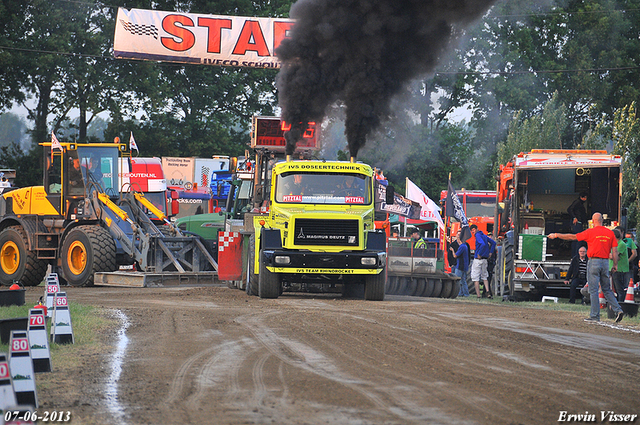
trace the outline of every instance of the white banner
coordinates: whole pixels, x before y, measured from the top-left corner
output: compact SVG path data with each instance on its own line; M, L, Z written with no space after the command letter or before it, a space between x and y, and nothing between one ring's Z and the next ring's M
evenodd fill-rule
M116 58L226 66L262 68L279 68L281 64L275 55L275 50L284 38L288 38L288 32L293 25L294 20L283 18L264 18L208 15L136 9L130 10L119 8L114 37L114 54Z
M421 206L420 220L427 221L436 221L441 229L444 229L444 223L439 213L441 209L416 185L408 178L406 178L406 197L411 200L419 203Z

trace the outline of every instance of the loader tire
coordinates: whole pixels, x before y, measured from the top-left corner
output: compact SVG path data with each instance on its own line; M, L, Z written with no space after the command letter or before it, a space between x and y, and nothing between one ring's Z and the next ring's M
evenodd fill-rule
M260 298L278 298L281 293L281 283L279 275L271 272L267 269L265 261L263 260L262 249L260 252L260 260L259 283L258 294Z
M249 239L249 249L247 257L248 257L247 272L246 293L251 296L257 296L258 294L259 279L257 274L254 273L255 255L255 235L251 235Z
M383 301L385 293L385 274L383 270L382 272L374 275L366 275L365 281L364 296L364 300L375 301Z
M86 225L73 228L65 238L61 249L62 271L64 277L71 286L92 286L94 282L94 273L99 272L110 272L117 269L116 260L116 246L114 240L106 229L96 225Z
M24 230L21 226L12 226L7 228L0 233L0 284L10 286L16 280L24 286L37 286L42 282L47 270L47 262L42 260L38 260L36 252L28 250L28 241L27 236Z

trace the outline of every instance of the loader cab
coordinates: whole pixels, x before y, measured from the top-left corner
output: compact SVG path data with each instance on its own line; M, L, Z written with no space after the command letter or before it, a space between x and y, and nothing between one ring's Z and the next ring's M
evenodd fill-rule
M47 199L55 208L60 215L68 219L75 219L74 214L81 214L85 198L88 198L93 191L104 192L113 197L117 197L119 193L118 182L119 151L126 147L126 145L116 144L89 144L61 143L62 150L54 148L52 154L50 144L45 144L44 185Z

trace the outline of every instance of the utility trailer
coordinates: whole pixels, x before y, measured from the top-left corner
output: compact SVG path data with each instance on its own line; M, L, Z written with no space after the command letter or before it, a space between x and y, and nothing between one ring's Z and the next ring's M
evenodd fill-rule
M438 248L438 242L428 242L426 248L414 248L414 239L401 237L389 237L388 244L386 294L393 295L403 295L427 297L456 298L460 290L460 277L444 272L443 251Z

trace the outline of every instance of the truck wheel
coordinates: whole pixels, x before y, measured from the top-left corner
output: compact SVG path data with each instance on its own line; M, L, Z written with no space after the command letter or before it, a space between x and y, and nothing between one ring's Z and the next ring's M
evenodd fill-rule
M447 279L447 280L443 279L442 282L442 289L439 296L442 298L449 298L451 294L453 283L452 281Z
M12 226L7 228L0 233L0 284L10 286L14 281L18 281L25 286L36 286L40 284L46 273L47 267L47 263L42 260L38 260L36 252L28 250L28 241L27 236L24 230L21 226Z
M61 255L62 263L62 272L64 277L71 286L92 286L94 282L94 273L99 272L109 272L117 269L116 260L116 246L114 240L106 229L96 225L83 225L71 230L63 242Z
M429 296L434 297L440 297L441 292L443 287L441 279L434 279L434 288L432 294Z
M270 272L266 267L266 263L263 259L262 250L260 252L260 261L259 282L259 286L258 290L260 298L278 298L281 293L281 284L279 275L275 273Z
M247 274L246 293L251 296L257 296L259 283L258 275L254 273L255 255L255 235L251 235L249 239L249 248L248 257Z
M371 301L380 301L384 300L384 293L385 275L384 271L375 275L366 275L365 284L364 299Z
M458 298L457 297L460 292L461 284L461 280L454 280L453 282L453 286L450 297L452 299Z
M428 278L427 280L426 278L426 284L425 289L422 295L424 297L431 297L434 291L435 285L435 280L433 279Z

